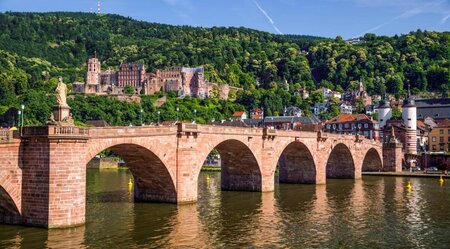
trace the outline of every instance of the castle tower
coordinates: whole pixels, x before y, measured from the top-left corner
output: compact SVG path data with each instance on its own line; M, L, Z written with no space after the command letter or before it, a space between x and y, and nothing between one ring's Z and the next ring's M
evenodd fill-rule
M95 57L93 58L89 58L87 64L86 84L89 85L98 85L100 82L101 64L99 60Z
M408 154L417 154L417 112L415 103L414 99L413 99L409 97L404 101L402 109L402 118L406 129L405 148L405 153Z
M379 105L378 120L380 132L380 137L383 142L384 140L384 133L383 131L386 125L386 122L392 118L392 110L389 101L388 102L385 98L380 101Z

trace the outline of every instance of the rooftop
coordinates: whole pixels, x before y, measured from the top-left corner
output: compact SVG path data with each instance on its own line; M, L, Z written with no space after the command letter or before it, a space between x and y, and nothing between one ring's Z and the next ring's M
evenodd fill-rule
M341 114L337 116L326 121L326 123L343 123L356 121L361 120L367 120L371 122L376 123L376 121L371 119L367 115L363 114Z

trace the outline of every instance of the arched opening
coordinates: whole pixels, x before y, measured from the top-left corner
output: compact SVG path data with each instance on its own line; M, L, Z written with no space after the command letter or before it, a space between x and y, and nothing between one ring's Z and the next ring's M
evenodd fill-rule
M134 200L141 202L167 202L176 203L177 199L175 187L171 175L162 161L151 151L139 145L133 144L119 144L106 148L120 157L121 160L131 173L133 178Z
M303 143L297 142L293 142L286 147L282 153L280 157L278 162L279 174L279 183L316 183L316 169L313 157L308 148Z
M370 149L369 149L364 158L362 166L362 171L365 172L377 171L377 172L382 170L382 162L379 154L377 150L373 148L372 148Z
M326 167L326 174L327 178L355 178L355 167L352 155L350 151L346 145L342 144L337 144L332 150L329 156Z
M243 143L237 140L227 140L218 144L209 154L204 161L204 165L208 165L211 169L211 165L215 165L215 167L220 173L220 182L219 184L217 173L213 180L210 176L207 176L208 184L212 181L217 185L220 185L222 190L253 191L261 191L262 187L262 181L261 174L258 163L252 151ZM202 189L204 190L205 181L202 180L204 174L200 173L199 178L199 196ZM214 188L214 186L210 186L209 189Z
M0 223L17 224L21 222L21 216L19 211L13 200L6 190L2 187L0 185Z

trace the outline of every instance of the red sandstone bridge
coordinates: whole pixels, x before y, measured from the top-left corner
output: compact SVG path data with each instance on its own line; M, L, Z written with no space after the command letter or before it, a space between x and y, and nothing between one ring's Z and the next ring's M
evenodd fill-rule
M359 179L363 170L390 170L395 163L386 151L383 161L382 144L357 136L344 136L310 132L284 131L269 129L226 127L179 123L175 126L87 128L56 126L26 127L14 135L8 131L0 131L0 222L52 227L71 226L84 223L85 219L86 191L86 164L97 154L106 149L110 149L124 159L134 178L135 201L150 201L180 203L197 201L198 177L202 166L209 153L214 149L218 150L222 159L222 168L221 179L222 189L248 191L274 191L275 168L279 167L279 182L284 183L302 183L325 184L327 178L346 178Z

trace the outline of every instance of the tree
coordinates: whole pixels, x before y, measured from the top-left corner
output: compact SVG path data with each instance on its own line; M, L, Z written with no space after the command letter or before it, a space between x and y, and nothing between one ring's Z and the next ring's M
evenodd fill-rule
M323 92L321 91L314 91L316 92L312 92L309 97L311 99L312 103L323 103L325 102L325 98Z
M134 94L135 92L135 90L132 86L128 85L124 87L124 93L127 94Z

